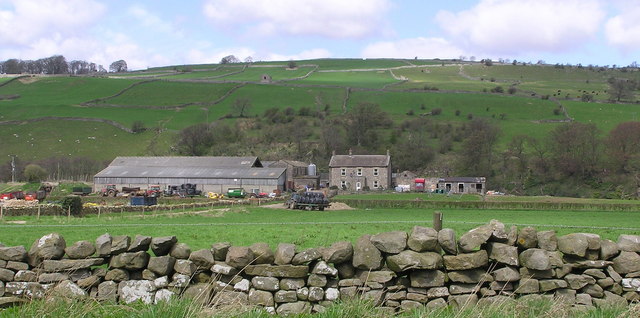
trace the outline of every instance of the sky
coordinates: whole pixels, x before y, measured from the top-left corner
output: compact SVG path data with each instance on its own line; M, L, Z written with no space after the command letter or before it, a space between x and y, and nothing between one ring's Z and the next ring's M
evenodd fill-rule
M535 63L540 60L553 64L613 65L624 66L640 59L640 0L457 0L441 1L419 0L164 0L0 0L0 61L14 58L29 60L63 54L67 60L84 60L108 67L114 61L122 59L134 70L158 66L190 64L217 63L225 56L233 55L244 61L249 56L253 61L314 59L319 58L474 58L508 59Z

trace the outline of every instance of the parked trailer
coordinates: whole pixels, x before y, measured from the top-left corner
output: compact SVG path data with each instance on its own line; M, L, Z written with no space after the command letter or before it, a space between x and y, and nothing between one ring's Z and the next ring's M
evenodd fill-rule
M72 194L76 195L85 196L91 194L93 190L92 189L91 187L73 187L72 190Z
M303 209L313 210L317 209L321 211L330 206L330 202L323 193L317 192L306 192L302 193L294 193L284 204L287 209L298 209L305 210Z

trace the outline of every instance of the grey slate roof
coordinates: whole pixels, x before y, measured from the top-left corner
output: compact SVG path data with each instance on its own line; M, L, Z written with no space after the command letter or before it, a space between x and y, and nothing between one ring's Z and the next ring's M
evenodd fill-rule
M112 165L104 169L94 176L96 178L106 178L110 177L123 178L205 178L228 179L276 179L286 172L284 168L217 168L195 167L152 167L130 166L114 166Z
M199 157L173 156L169 157L117 157L111 162L110 166L148 167L199 167L220 168L237 167L235 168L247 167L262 167L260 160L256 157Z
M389 166L390 162L390 156L386 155L333 155L330 160L329 167L385 167Z
M440 182L454 182L473 183L481 183L486 182L486 178L484 177L444 177L446 178L441 178L437 181Z

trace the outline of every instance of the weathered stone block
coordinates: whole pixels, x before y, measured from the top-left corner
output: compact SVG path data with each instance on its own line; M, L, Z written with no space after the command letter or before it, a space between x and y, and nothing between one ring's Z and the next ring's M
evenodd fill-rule
M34 267L38 265L44 260L49 260L51 259L56 260L61 259L64 254L64 250L66 247L66 243L64 239L60 234L56 233L52 233L44 236L34 242L31 247L27 255L28 261L30 265Z
M566 280L570 288L576 290L580 289L585 286L589 284L595 284L596 282L594 278L590 276L586 275L569 274L564 277L565 282Z
M253 253L255 258L254 264L273 264L275 257L274 253L271 249L267 243L255 243L249 246L249 247Z
M619 255L613 259L613 267L617 273L622 274L632 273L633 272L640 271L640 257L637 253L633 252L622 251Z
M109 266L111 268L124 268L128 270L140 270L146 268L149 262L150 256L147 252L143 251L128 253L123 253L113 256L110 261Z
M295 245L288 243L279 243L276 250L274 257L274 263L277 265L283 265L290 264L292 260L295 255Z
M276 310L276 314L285 316L290 315L307 314L311 313L312 306L307 302L301 301L290 303L284 303L278 306Z
M521 279L516 288L515 291L518 294L530 294L537 293L540 291L539 286L539 282L537 279L529 278L525 278Z
M463 253L467 253L472 252L477 249L483 244L487 242L491 236L493 232L493 226L490 224L486 224L475 228L469 231L462 235L458 241L458 248L459 252Z
M24 246L15 246L13 247L0 247L0 260L21 262L27 259L27 252Z
M277 303L288 303L295 302L298 300L296 291L294 290L280 290L275 292L274 297L274 301Z
M173 246L173 245L177 243L177 239L176 236L166 236L164 237L156 237L152 238L151 245L151 249L156 256L163 256L168 254Z
M112 238L110 255L116 255L127 251L129 246L131 242L131 238L129 236L125 235L120 235L122 236L115 236Z
M260 290L275 291L279 290L279 281L277 278L273 277L261 277L257 276L259 277L253 277L251 280L252 285L257 289Z
M349 262L349 264L352 259L354 250L351 242L343 241L334 243L328 248L324 249L322 252L324 260L329 263L338 264Z
M353 262L353 266L358 269L369 270L377 270L381 268L383 264L383 259L380 250L375 247L370 241L370 235L362 235L356 242L354 247Z
M411 287L422 288L437 287L444 286L445 280L445 276L444 272L437 270L416 270L410 272L410 281Z
M290 262L294 265L300 265L307 264L313 261L320 259L322 256L320 249L316 248L310 248L296 254Z
M118 285L116 282L112 281L107 281L100 283L98 286L98 292L97 296L99 301L113 302L114 303L116 302L118 294L117 293L118 289Z
M191 253L191 250L187 243L176 243L170 248L169 255L177 259L188 259Z
M231 246L228 250L226 257L225 263L235 268L240 269L245 267L250 264L255 258L254 254L248 247L240 246Z
M327 279L325 275L310 274L307 280L307 285L310 287L325 287L327 283Z
M439 253L431 252L424 252L420 253L410 250L406 250L394 255L387 256L386 261L388 268L396 272L401 272L412 269L440 269L443 265L443 261L442 257Z
M273 293L263 290L251 289L248 295L248 298L249 304L254 305L265 306L263 307L269 306L273 306L275 305Z
M105 281L112 281L119 282L129 280L129 272L123 269L112 269L114 270L109 270L104 277Z
M535 248L538 244L537 239L537 231L532 227L524 227L526 228L522 228L518 234L517 243L518 247L522 248L523 249Z
M174 271L181 274L189 276L193 275L197 269L197 267L192 261L183 259L177 259L174 265Z
M445 253L454 255L458 254L455 232L453 229L443 229L438 232L438 243Z
M309 272L308 266L282 265L271 265L261 264L259 265L250 265L246 267L244 272L248 275L255 276L267 276L271 277L294 278L302 278L307 276Z
M141 280L131 280L129 281L120 282L118 286L118 294L121 301L127 304L137 301L140 301L146 304L150 304L153 302L153 298L155 289L151 281Z
M587 239L587 236L581 233L573 233L558 238L558 248L562 253L582 257L584 257L589 246L589 243Z
M432 228L428 228L419 226L414 226L407 240L407 244L408 248L414 251L419 252L431 251L440 253L440 247L438 243L438 232Z
M556 233L553 229L548 231L541 231L537 232L538 249L539 248L548 251L556 251L558 246L558 242L557 238Z
M472 283L489 282L493 281L493 277L483 269L472 269L474 270L456 271L451 271L447 273L449 281L457 283L463 283L468 284Z
M508 267L506 267L495 270L491 273L495 281L506 282L510 282L519 281L521 277L519 270L513 267L506 266Z
M218 242L220 243L215 243L211 245L211 252L213 256L215 261L225 261L227 252L228 252L229 247L231 247L231 243L227 242Z
M176 259L167 255L156 257L150 257L148 262L147 269L151 271L160 276L170 275L172 273L175 263Z
M444 265L447 270L464 270L478 268L483 267L488 265L488 255L484 249L474 253L470 253L455 255L444 255Z
M549 257L546 250L534 248L530 248L520 253L519 257L519 261L521 265L527 268L534 270L547 270L551 269L551 265L549 259Z
M148 251L150 245L152 240L152 237L148 236L138 235L136 235L133 241L130 245L128 249L128 252Z
M489 259L508 265L519 266L518 252L518 248L514 246L507 245L502 243L491 242L487 244L487 250Z

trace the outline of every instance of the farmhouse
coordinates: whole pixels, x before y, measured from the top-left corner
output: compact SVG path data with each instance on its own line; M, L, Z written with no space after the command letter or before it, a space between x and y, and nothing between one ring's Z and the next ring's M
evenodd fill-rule
M115 184L117 188L126 187L135 187L146 188L150 185L159 185L164 188L169 185L196 184L198 190L225 193L229 188L242 187L249 192L271 192L275 190L286 190L286 168L264 168L258 157L116 157L109 166L94 176L94 187L98 192L109 184Z
M439 178L437 185L437 189L444 189L445 193L460 194L485 194L486 188L486 177L447 177L445 178Z
M352 155L350 151L350 155L333 155L329 163L330 173L330 186L336 186L342 189L359 191L369 189L374 190L391 188L391 179L392 175L391 170L391 162L389 152L385 155Z

